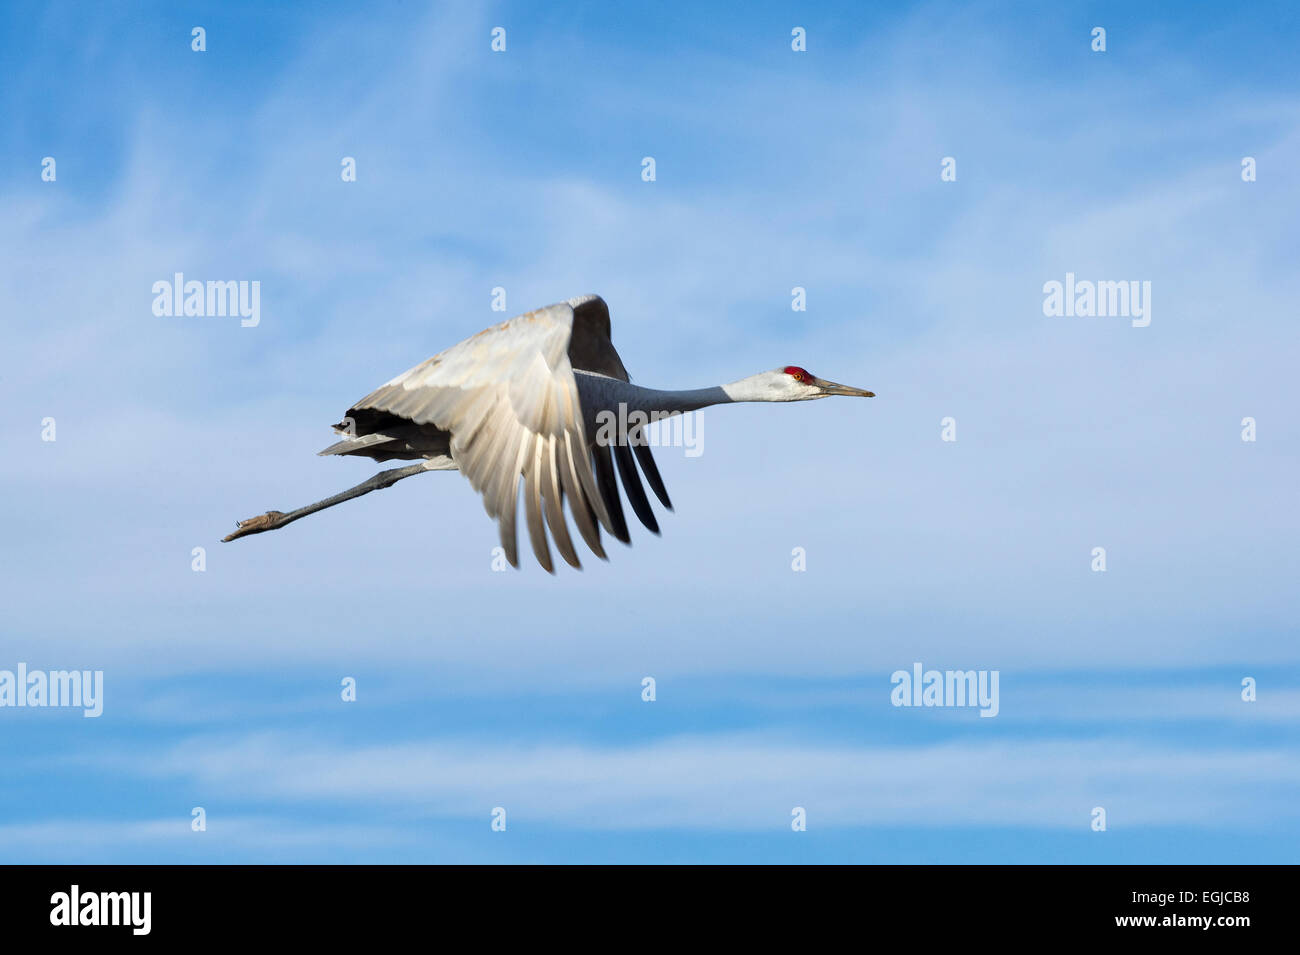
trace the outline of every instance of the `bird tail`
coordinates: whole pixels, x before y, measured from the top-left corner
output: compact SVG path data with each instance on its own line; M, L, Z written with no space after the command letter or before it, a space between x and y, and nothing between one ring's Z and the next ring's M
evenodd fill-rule
M366 449L376 445L393 441L394 437L381 433L373 433L359 436L348 436L317 453L322 456L329 455L364 454Z

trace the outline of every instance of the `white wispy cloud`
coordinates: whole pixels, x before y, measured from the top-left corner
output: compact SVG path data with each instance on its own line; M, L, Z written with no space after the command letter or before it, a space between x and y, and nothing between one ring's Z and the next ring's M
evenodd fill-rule
M1113 828L1190 825L1247 828L1294 822L1300 767L1286 749L1262 747L1243 749L1068 739L1003 742L966 740L906 746L857 746L752 734L690 734L646 743L510 745L492 738L347 745L304 734L259 733L228 737L201 737L147 756L86 758L86 763L142 778L180 779L207 799L251 799L298 803L402 806L412 814L483 819L498 805L519 821L587 829L660 829L771 830L787 825L792 807L803 806L820 827L961 825L1086 828L1093 807L1105 806Z
M264 860L309 858L318 861L330 861L330 855L391 849L409 841L409 833L396 825L360 825L343 822L306 822L283 815L226 815L215 811L202 832L191 829L191 817L183 810L174 818L129 819L82 816L36 822L0 825L0 854L6 860L35 860L48 864L79 864L120 859L125 852L140 853L147 859L180 859L196 862L228 861L253 855Z

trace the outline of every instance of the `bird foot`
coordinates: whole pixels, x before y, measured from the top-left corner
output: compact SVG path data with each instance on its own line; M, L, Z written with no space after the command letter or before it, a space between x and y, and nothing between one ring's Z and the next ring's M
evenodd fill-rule
M241 521L237 521L237 530L221 540L224 542L229 542L244 536L274 529L280 526L285 514L279 511L271 510L264 514Z

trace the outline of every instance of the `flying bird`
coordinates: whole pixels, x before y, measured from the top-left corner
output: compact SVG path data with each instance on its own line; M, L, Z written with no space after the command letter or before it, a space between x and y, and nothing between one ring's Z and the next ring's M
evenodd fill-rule
M656 390L633 384L611 341L608 306L598 295L588 295L523 314L479 333L417 365L356 402L334 428L341 439L318 453L420 462L384 471L346 491L290 512L271 511L241 522L225 541L277 529L300 518L426 471L460 470L499 526L501 545L509 562L518 568L516 522L521 484L528 533L535 558L546 571L554 573L546 528L564 560L577 569L581 564L564 518L564 501L583 540L595 555L606 560L599 528L625 543L631 543L615 473L635 514L652 533L660 533L640 476L667 510L673 508L643 433L646 422L723 403L803 401L836 395L874 397L873 392L824 380L797 366L787 366L714 387L681 391Z

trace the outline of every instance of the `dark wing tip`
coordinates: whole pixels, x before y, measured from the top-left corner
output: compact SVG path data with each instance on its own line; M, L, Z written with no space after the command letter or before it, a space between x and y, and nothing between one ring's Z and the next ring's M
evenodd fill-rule
M626 443L616 443L614 447L614 454L623 486L633 510L644 526L653 533L659 534L660 530L646 495L633 459L633 454Z
M639 464L656 496L664 507L669 510L673 509L669 496L649 446L639 443L633 446Z

